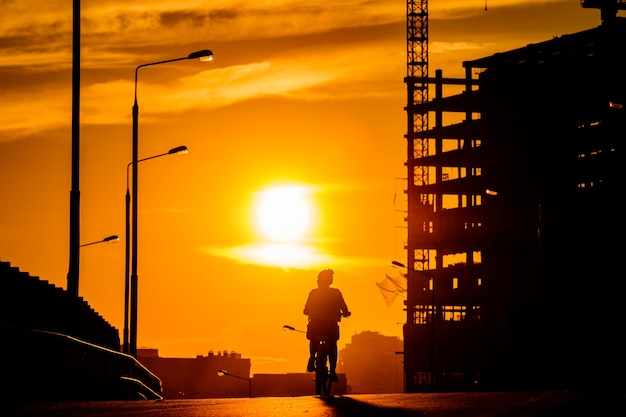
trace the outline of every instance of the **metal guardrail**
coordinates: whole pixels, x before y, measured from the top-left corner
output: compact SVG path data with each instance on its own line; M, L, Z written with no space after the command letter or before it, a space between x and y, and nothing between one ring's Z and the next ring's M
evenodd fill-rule
M0 325L0 333L2 341L0 345L0 370L5 381L9 381L7 389L0 393L0 398L5 396L9 400L48 401L63 400L116 400L147 399L162 400L162 387L160 379L134 358L129 355L87 342L68 335L42 330L8 327Z

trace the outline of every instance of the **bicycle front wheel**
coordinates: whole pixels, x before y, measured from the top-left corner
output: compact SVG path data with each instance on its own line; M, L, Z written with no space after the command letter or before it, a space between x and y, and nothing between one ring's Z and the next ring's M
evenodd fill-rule
M330 396L331 389L332 385L332 380L327 373L326 377L326 381L322 384L322 395L325 396Z
M332 385L332 380L330 377L326 361L327 356L323 355L320 359L317 364L316 368L315 385L315 389L316 395L323 396L330 396L331 389Z
M315 383L315 391L316 395L323 396L327 396L329 393L329 387L328 387L330 379L328 375L328 371L324 368L316 370Z

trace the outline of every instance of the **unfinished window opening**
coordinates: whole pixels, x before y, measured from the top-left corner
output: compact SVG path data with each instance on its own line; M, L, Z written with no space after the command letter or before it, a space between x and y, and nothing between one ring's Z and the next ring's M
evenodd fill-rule
M443 267L446 268L452 266L461 265L465 265L467 257L467 253L457 253L453 254L445 255L443 257Z
M464 320L466 317L466 310L467 312L466 306L442 306L443 318L444 321L451 321L456 322Z
M482 263L482 252L480 251L473 251L472 254L472 261L474 264L478 264Z
M415 261L414 265L412 266L414 270L421 271L426 270L435 265L435 260L437 255L437 251L432 249L416 249L413 254Z

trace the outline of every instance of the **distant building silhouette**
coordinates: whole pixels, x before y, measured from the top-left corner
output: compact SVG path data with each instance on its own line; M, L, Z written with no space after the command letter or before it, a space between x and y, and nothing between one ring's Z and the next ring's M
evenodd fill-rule
M207 356L200 355L195 358L171 358L159 357L157 349L138 349L138 357L142 364L149 368L161 379L163 388L163 396L167 399L200 398L215 398L277 396L291 396L314 395L314 373L257 374L250 378L251 360L244 358L239 353L223 351L214 352L210 351ZM346 376L338 373L339 381L333 385L332 391L333 395L342 395L346 393ZM226 370L230 375L218 376L219 370Z
M427 128L408 131L407 188L407 322L404 329L406 385L407 392L491 389L530 389L623 386L626 369L621 336L624 299L619 283L623 273L623 232L626 228L622 199L626 176L626 66L623 53L626 45L626 19L617 17L595 28L464 63L466 78L450 79L437 70L434 77L407 77L406 82L416 94L431 85L435 95L421 103L408 103L409 120L430 119Z
M154 372L162 380L163 396L170 399L190 398L245 397L249 396L249 384L244 380L229 376L218 376L218 370L225 370L238 377L250 380L251 361L242 357L239 353L224 351L213 352L209 351L207 356L199 355L195 358L171 358L159 357L157 349L138 349L137 353L139 361Z
M338 371L345 373L348 383L347 392L353 394L360 393L393 393L404 392L403 356L399 353L403 349L402 340L396 337L384 336L377 332L367 331L352 336L351 341L339 352Z

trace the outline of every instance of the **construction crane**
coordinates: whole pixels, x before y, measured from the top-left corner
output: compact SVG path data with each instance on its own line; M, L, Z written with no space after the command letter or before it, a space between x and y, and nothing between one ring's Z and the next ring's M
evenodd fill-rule
M619 10L626 10L626 0L581 0L581 6L584 8L595 8L600 9L602 23L610 23L617 18L617 14Z
M407 240L405 246L409 271L426 271L431 269L429 251L423 244L430 228L429 220L432 216L434 195L424 193L424 186L429 184L429 169L419 160L429 155L429 140L422 135L429 129L428 111L419 106L429 101L428 86L428 0L407 0L407 72L405 80L407 87L407 131L406 135L407 145L407 187L406 191L407 201L407 215L405 220L407 225ZM412 344L415 326L424 325L429 308L409 300L407 295L406 309L407 313L407 322L405 326L405 344ZM405 349L405 381L414 381L414 375L419 368L415 363L416 357ZM428 281L421 279L417 280L409 279L407 290L413 293L424 293L428 288ZM414 382L408 382L407 392L415 392ZM434 377L431 372L430 383L434 383Z

